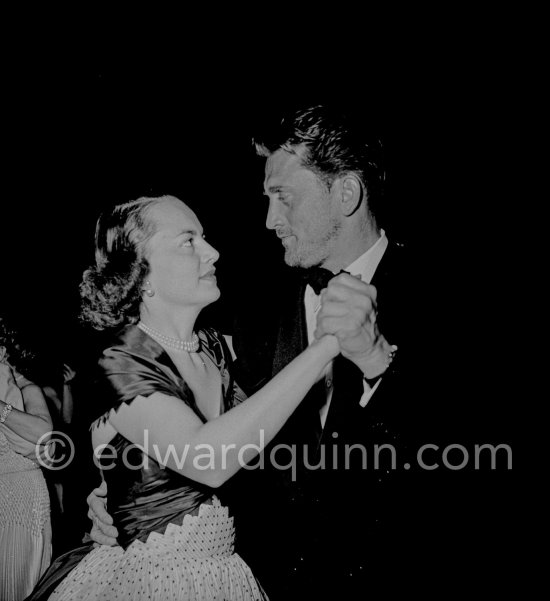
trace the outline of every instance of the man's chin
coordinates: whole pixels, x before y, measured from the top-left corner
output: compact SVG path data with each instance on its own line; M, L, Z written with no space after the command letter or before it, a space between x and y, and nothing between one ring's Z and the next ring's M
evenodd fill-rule
M284 258L285 263L290 267L301 268L306 269L318 265L319 262L314 260L313 258L303 257L291 252L287 251L286 250Z
M290 267L301 267L301 264L300 257L297 257L296 254L288 250L285 250L284 260L286 264Z

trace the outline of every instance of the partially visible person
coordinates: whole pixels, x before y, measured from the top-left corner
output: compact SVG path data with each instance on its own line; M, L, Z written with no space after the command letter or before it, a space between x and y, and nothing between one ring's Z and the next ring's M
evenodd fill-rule
M47 401L51 407L50 412L55 419L53 420L60 426L70 426L73 418L74 404L72 386L72 382L76 375L75 370L65 362L59 371L61 372L54 382L45 382L42 389Z
M48 567L51 559L51 534L49 494L38 460L44 461L47 457L46 445L52 423L43 394L40 388L17 371L17 367L24 364L26 358L17 339L16 333L0 318L0 600L5 601L21 601L31 592L40 577Z
M73 383L77 372L69 365L56 357L47 360L42 356L39 364L41 377L37 381L41 388L46 400L53 424L54 435L52 436L53 448L58 450L57 457L52 458L56 463L61 461L66 449L66 436L70 439L76 450L80 450L76 433L72 426L74 405ZM78 489L78 481L79 475L75 457L68 465L61 465L61 469L47 470L45 475L50 493L52 532L52 557L56 557L82 540L74 513L80 509L79 503L75 503L74 494Z

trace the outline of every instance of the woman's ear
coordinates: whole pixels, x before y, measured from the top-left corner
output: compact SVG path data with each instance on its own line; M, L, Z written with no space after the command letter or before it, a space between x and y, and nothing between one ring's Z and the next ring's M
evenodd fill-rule
M363 191L362 184L356 176L352 174L348 174L343 177L340 182L341 190L341 197L342 213L349 218L359 207L362 201Z

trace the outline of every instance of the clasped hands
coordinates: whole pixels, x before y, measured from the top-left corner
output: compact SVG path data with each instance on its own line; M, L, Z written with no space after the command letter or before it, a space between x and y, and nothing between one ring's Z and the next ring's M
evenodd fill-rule
M367 379L376 378L386 370L391 360L391 353L395 350L380 333L376 321L376 288L364 282L358 277L345 273L341 273L330 280L327 287L320 292L320 307L317 314L317 324L314 334L317 339L328 333L338 338L341 354L359 367Z
M341 354L359 367L367 379L375 378L383 373L387 368L391 359L391 353L395 348L390 345L380 333L376 321L376 288L347 273L342 273L331 279L320 295L320 307L317 313L317 322L314 334L317 340L326 334L333 334L338 340ZM107 487L104 481L98 488L94 489L87 499L89 508L88 517L93 521L93 527L90 533L91 538L97 543L113 546L117 544L118 532L111 517L106 510L106 501Z

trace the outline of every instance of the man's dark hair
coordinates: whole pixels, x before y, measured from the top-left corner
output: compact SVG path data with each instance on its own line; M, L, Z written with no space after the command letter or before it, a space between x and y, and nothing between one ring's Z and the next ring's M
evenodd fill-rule
M255 150L259 155L267 158L279 149L296 154L296 148L303 145L307 151L302 155L302 165L316 174L329 189L335 179L349 173L355 174L361 181L365 189L369 211L376 216L382 195L385 176L383 167L382 144L377 135L366 133L358 120L334 107L318 105L296 111L284 117L276 128L259 139L254 139Z

